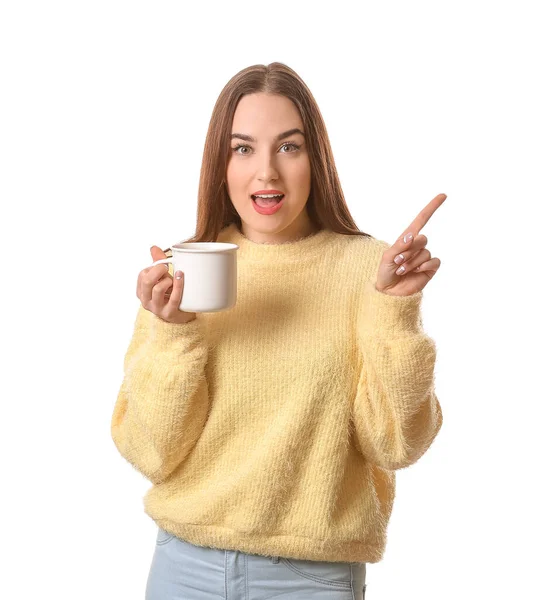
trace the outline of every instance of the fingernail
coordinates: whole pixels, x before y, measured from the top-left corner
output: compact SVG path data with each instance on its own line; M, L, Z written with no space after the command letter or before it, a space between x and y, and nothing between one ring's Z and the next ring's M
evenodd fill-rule
M175 276L177 279L181 279L183 275L183 272L179 271L177 271L175 275Z
M404 256L403 254L399 254L394 258L394 262L397 264L401 264L404 260Z
M403 239L404 243L406 243L413 239L413 237L412 233L409 233L405 235Z
M405 268L404 266L400 266L396 271L395 273L398 275L400 275L405 272Z

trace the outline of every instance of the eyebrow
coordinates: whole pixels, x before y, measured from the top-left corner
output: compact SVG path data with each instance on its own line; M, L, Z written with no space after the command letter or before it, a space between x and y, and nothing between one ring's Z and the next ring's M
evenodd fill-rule
M283 139L291 135L298 133L305 137L305 134L298 128L294 128L281 133L276 137L274 141L278 141ZM230 139L238 138L247 141L254 142L258 141L254 137L244 134L238 133L234 133L230 135Z

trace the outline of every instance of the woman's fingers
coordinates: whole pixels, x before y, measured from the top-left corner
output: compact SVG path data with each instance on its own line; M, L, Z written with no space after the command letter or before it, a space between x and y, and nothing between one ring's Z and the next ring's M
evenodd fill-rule
M143 269L138 276L137 289L136 293L144 308L163 320L173 324L185 324L197 319L197 313L181 311L179 307L182 300L184 283L183 279L170 275L168 264L160 264ZM157 247L151 247L152 260L159 260Z
M172 278L173 282L166 309L171 314L176 313L179 309L180 303L182 299L183 291L183 285L184 277L178 278L175 276Z
M414 236L419 234L423 227L424 227L431 217L447 198L446 194L443 193L438 195L427 204L419 213L412 222L405 230L401 237L403 238L405 234L411 232Z
M152 289L152 304L159 312L163 311L166 306L167 302L167 298L165 296L165 292L173 285L173 281L172 277L168 273L164 278L156 283Z
M396 274L400 275L404 275L409 272L416 269L416 267L420 266L431 258L430 250L426 249L422 249L409 260L403 263L404 271L399 270L402 268L397 269Z
M410 260L425 247L428 242L426 235L420 235L411 243L405 243L401 240L399 240L391 247L391 251L389 257L395 265L400 265L404 264Z
M441 264L440 258L435 257L428 260L418 266L415 270L418 272L425 272L430 278L434 276Z
M169 274L167 264L161 264L142 270L139 275L139 294L137 294L143 305L150 303L152 298L153 289L157 282L161 280L165 276Z

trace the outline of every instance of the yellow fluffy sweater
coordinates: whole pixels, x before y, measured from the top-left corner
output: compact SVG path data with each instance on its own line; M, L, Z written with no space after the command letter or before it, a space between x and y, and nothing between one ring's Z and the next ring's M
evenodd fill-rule
M379 562L383 557L395 492L395 471L412 465L426 452L442 426L442 411L434 390L435 342L423 332L420 308L422 293L397 298L377 291L374 284L382 254L389 244L374 238L339 234L325 229L297 241L281 244L262 244L251 241L233 224L222 230L217 241L237 243L238 299L233 309L215 313L201 313L189 324L169 324L140 306L124 362L124 376L112 415L111 434L119 453L153 484L144 499L145 512L163 529L195 545L263 555L322 561Z

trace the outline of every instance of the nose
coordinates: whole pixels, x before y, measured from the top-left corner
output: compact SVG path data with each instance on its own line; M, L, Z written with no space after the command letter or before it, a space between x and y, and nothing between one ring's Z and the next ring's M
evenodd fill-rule
M257 177L259 181L268 183L271 181L278 179L278 173L275 167L274 160L269 151L265 156L266 157L260 159L260 163Z

